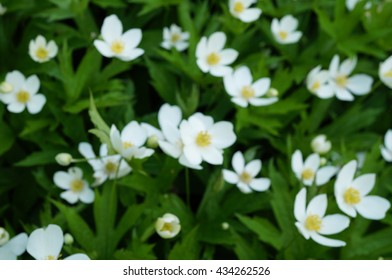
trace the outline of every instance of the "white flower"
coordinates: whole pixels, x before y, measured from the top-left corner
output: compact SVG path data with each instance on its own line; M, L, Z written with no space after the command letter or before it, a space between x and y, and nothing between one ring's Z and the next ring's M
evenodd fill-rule
M196 52L197 64L202 71L202 72L207 73L209 72L212 76L222 77L232 72L232 68L227 66L235 61L238 55L237 51L233 49L223 49L226 42L226 37L225 33L221 32L215 32L207 39L206 37L202 37L197 46Z
M328 153L331 149L331 142L328 140L327 139L326 135L322 134L317 136L311 141L311 147L313 151L314 152L319 154L321 154L319 155Z
M308 156L304 163L302 155L301 150L296 150L293 155L291 161L292 169L298 179L302 181L306 186L311 186L314 182L316 186L320 186L326 183L336 174L337 168L332 166L325 166L320 169L320 158L319 154L314 153Z
M391 56L379 65L379 77L382 82L388 87L392 89L392 56Z
M321 70L321 66L317 66L311 70L307 76L306 82L308 90L319 97L324 99L333 97L334 93L332 88L329 83L330 75L329 77L329 72L326 70Z
M26 233L21 233L15 236L11 239L9 239L9 235L8 233L4 228L0 227L0 260L16 260L18 256L22 255L25 252L26 248L27 240L28 238Z
M123 27L121 22L116 15L111 15L105 18L101 30L101 34L104 40L94 40L94 45L103 56L111 58L112 57L116 57L124 61L130 61L135 59L143 54L145 51L137 47L141 41L142 37L142 33L141 29L131 29L123 33Z
M278 97L271 97L261 98L267 96L267 93L270 87L271 82L269 78L263 78L259 79L253 83L252 82L253 79L250 71L248 67L242 66L237 69L231 74L226 75L223 80L225 89L228 94L232 97L231 101L242 107L246 107L250 104L256 106L264 106L269 105L278 101Z
M384 138L384 146L381 146L381 153L384 160L388 162L392 162L392 129L389 129L385 135Z
M31 76L26 79L22 73L16 70L9 73L7 73L5 81L12 86L12 91L6 94L0 94L0 99L3 103L7 104L8 111L15 113L21 113L27 107L28 112L31 114L36 114L40 112L46 102L46 98L43 94L37 93L39 89L40 85L40 81L36 75Z
M161 44L162 47L169 50L170 49L174 47L177 51L182 51L188 48L189 44L188 39L189 41L189 33L187 32L182 32L182 29L178 26L175 24L171 24L170 28L166 27L164 27L163 32L163 41Z
M350 77L350 75L354 69L357 63L357 59L356 58L344 60L339 66L340 59L338 55L335 55L332 60L329 67L330 78L329 82L338 99L346 101L350 101L354 100L354 96L351 94L362 95L369 93L371 90L373 79L371 76L364 74L357 74Z
M170 213L165 213L162 217L158 218L155 224L155 228L157 233L163 238L167 239L175 237L180 231L181 229L180 221L177 216L174 215Z
M354 9L358 2L363 1L361 0L346 0L346 6L348 10L352 11ZM368 2L366 3L364 8L367 9L371 8L371 4L372 3Z
M154 152L154 150L142 147L145 143L147 139L147 133L145 129L135 121L132 121L123 128L121 134L118 130L115 125L112 125L110 132L110 138L114 149L127 160L134 158L142 159L151 156Z
M83 180L83 173L81 169L77 167L68 168L68 172L61 171L55 172L53 179L55 184L60 188L67 191L61 193L60 197L72 204L76 203L79 200L85 203L90 203L94 201L94 193L89 187L87 181Z
M266 178L255 178L257 174L261 171L262 165L261 160L253 160L245 165L245 160L241 151L237 151L234 155L232 159L232 165L235 172L225 169L223 171L223 176L225 181L232 184L236 184L240 191L244 193L250 193L253 191L259 191L257 192L266 191L270 186L270 179Z
M388 209L390 208L390 202L384 198L372 195L368 195L373 188L375 183L375 174L365 174L353 179L357 168L357 160L353 160L342 167L337 177L334 188L335 196L339 207L343 212L352 217L356 217L357 212L365 218L373 220L379 220L384 218Z
M55 42L52 40L48 42L46 40L42 35L38 35L35 40L31 40L29 44L29 54L32 59L37 62L41 63L46 62L53 58L57 55L58 51L58 48Z
M44 228L40 228L33 231L30 235L27 242L27 251L31 256L37 260L55 260L59 259L61 251L64 241L63 230L57 225L51 224ZM77 259L82 260L89 260L88 256L84 254L75 254L63 259L66 260L73 260Z
M80 153L85 157L94 170L93 176L95 179L93 186L97 186L102 184L108 179L120 178L130 173L132 169L126 162L121 155L108 155L108 150L106 144L102 144L100 148L100 156L101 157L97 158L90 144L85 142L80 143L78 148Z
M237 18L244 22L251 22L257 20L260 16L262 12L261 9L257 8L249 8L252 4L257 2L257 0L229 0L229 10L232 15Z
M71 164L73 161L72 155L71 155L68 153L60 153L56 155L55 159L58 164L63 166L67 166Z
M322 245L330 247L337 247L346 246L345 242L338 240L327 238L323 235L335 234L341 232L349 226L349 218L341 214L325 215L327 207L327 194L322 194L318 195L312 199L306 208L306 188L302 188L295 198L294 214L297 221L295 224L302 235L307 239L311 238L316 242Z
M196 113L187 120L183 120L180 125L180 133L183 144L183 151L184 155L189 162L194 165L200 164L203 160L214 165L219 165L223 163L223 149L232 145L237 140L233 130L233 124L226 121L221 121L214 124L212 117L206 116L200 113Z
M300 31L296 31L296 30L298 26L298 20L291 15L285 15L280 21L276 18L275 17L272 21L271 28L272 33L274 36L276 41L281 44L290 44L298 42L302 36L302 32Z
M7 9L7 8L0 3L0 16L4 15L6 13Z
M74 242L74 240L73 236L69 233L65 233L64 236L64 243L67 245L72 245Z

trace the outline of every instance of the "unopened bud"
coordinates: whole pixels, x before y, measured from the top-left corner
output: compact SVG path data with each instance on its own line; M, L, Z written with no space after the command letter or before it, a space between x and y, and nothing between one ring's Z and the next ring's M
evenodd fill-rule
M67 166L70 165L73 160L72 156L70 154L66 153L60 153L56 155L55 159L58 164L63 166Z
M149 137L147 141L147 147L154 149L158 147L158 140L159 140L157 136L155 135L153 135Z
M323 166L327 163L327 159L325 157L321 157L320 160L320 165Z
M0 85L0 92L3 93L8 93L12 91L13 89L13 85L5 81L3 81Z
M228 230L230 226L227 222L223 222L221 225L222 229L224 230Z
M65 233L64 236L64 243L67 245L72 245L74 243L74 239L72 235L68 233Z
M278 90L274 88L271 88L267 91L266 96L269 97L277 97L279 94Z
M5 244L9 241L9 234L4 228L0 227L0 246L4 245Z

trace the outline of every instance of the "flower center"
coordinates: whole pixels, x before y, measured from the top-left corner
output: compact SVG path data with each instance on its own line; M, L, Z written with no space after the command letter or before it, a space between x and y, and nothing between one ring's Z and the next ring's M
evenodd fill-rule
M167 231L171 232L173 231L173 227L172 223L164 223L160 230L163 231Z
M344 193L343 198L344 196L344 201L348 204L352 205L357 204L361 201L361 197L359 191L356 189L352 187L349 187Z
M16 98L19 103L21 103L25 104L30 100L30 96L29 92L22 90L20 91L16 94Z
M345 75L339 75L336 79L336 81L337 85L341 87L345 87L347 84L347 76Z
M392 78L392 70L390 70L384 73L384 77L388 78Z
M238 1L234 3L234 7L233 8L234 12L239 13L243 12L245 9L245 7L243 3L239 1Z
M241 95L246 99L250 99L250 98L254 97L255 93L253 88L250 86L244 86L241 91Z
M320 87L321 86L319 81L317 81L313 83L311 87L311 90L314 91L318 90Z
M35 56L41 60L43 60L47 58L48 56L48 50L45 48L41 46L42 47L38 47L38 49L37 49L35 54L37 55Z
M135 146L130 142L124 141L126 142L121 143L123 144L123 148L125 149Z
M252 176L248 173L244 171L240 176L240 181L241 181L246 184L249 184L252 179Z
M207 63L212 66L215 65L217 65L220 61L220 55L214 52L210 54L207 57Z
M105 169L107 173L112 173L116 172L117 168L117 164L110 161L105 164Z
M178 42L179 41L181 37L180 34L176 33L173 33L171 36L171 42L174 43Z
M125 47L123 42L121 41L115 40L117 41L114 41L111 45L111 49L113 53L117 54L121 54L124 50Z
M5 244L9 241L9 234L4 228L0 227L0 246L4 245Z
M52 255L48 255L50 256L47 256L46 260L57 260L57 257Z
M203 131L199 133L196 138L196 144L201 147L206 147L210 145L211 143L211 136L208 132L204 131Z
M280 31L279 30L278 35L282 40L286 40L288 36L288 32L284 31Z
M310 215L306 218L305 223L305 228L310 231L318 231L321 229L322 223L322 219L317 215Z
M76 179L71 182L71 190L76 193L78 193L82 191L83 189L84 184L82 180L78 179Z
M314 178L315 174L313 170L309 168L305 168L302 172L301 175L302 179L306 180L310 180Z

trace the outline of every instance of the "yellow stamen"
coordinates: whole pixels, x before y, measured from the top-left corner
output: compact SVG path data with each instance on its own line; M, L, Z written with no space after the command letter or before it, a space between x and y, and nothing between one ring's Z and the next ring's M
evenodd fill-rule
M321 229L322 223L322 219L317 215L310 215L306 218L305 223L305 227L307 230L314 231L318 231Z
M30 93L26 91L22 90L20 91L16 94L16 98L19 103L23 103L26 104L30 99Z
M115 40L117 41L112 42L111 46L111 50L116 54L121 54L124 50L125 47L123 42L121 41Z
M207 133L209 132L203 131L198 134L196 138L196 144L201 147L206 147L210 145L211 143L211 135Z
M47 260L57 260L57 257L55 256L49 255L48 257L47 255Z
M337 85L341 87L345 87L347 84L347 76L345 75L339 75L336 79L336 81Z
M384 73L384 77L388 78L392 78L392 70L390 70Z
M214 66L212 65L216 65L220 62L220 58L221 59L219 54L212 52L214 53L209 54L207 57L207 62L208 64Z
M252 176L248 173L244 171L240 176L240 181L241 181L246 184L249 184L252 179Z
M109 161L109 162L106 163L105 168L106 172L108 173L112 173L116 172L117 168L117 164Z
M311 90L314 91L318 90L320 87L321 86L319 81L317 81L313 83L311 87Z
M241 95L246 99L250 99L250 98L254 97L255 93L254 89L250 86L244 86L241 91Z
M361 197L359 192L357 189L350 187L344 193L343 198L344 196L344 201L348 204L352 205L357 204L361 201Z
M284 31L280 31L279 30L278 35L282 40L286 40L288 36L288 32Z
M78 193L82 191L83 189L84 184L82 180L78 179L76 179L71 182L71 190L74 192Z
M234 7L233 8L234 12L239 13L243 12L245 9L245 7L243 3L239 1L238 1L234 3Z
M135 146L130 142L125 142L127 141L123 142L123 148L125 149Z
M172 223L164 223L161 228L160 230L163 231L167 231L171 232L173 231L173 227Z
M305 168L302 172L301 175L302 179L306 180L310 180L314 178L315 174L313 170L309 168Z
M41 59L39 60L44 60L48 57L48 53L49 54L47 49L41 46L42 47L38 47L38 49L37 49L35 54L37 58Z
M174 43L178 42L181 38L180 34L176 33L173 33L171 36L171 42Z

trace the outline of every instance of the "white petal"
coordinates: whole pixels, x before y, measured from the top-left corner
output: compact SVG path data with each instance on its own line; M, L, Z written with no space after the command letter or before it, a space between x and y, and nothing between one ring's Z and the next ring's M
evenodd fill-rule
M8 104L7 109L7 110L13 113L21 113L25 108L26 107L25 104L17 102L15 102Z
M270 87L271 82L270 78L262 78L258 80L252 85L252 87L255 91L255 96L258 97L262 96L267 92Z
M58 257L62 248L64 239L63 237L63 233L60 227L56 225L51 224L46 228L40 228L33 231L29 237L26 250L30 255L36 259L45 259L49 256Z
M330 247L341 247L346 245L347 244L343 241L334 239L327 238L315 232L311 232L310 237L316 242L322 245Z
M121 138L123 142L127 142L131 143L135 146L139 147L143 145L146 141L147 139L147 135L144 129L135 121L131 121L131 122L127 124L124 128L121 133Z
M234 130L233 124L229 122L225 121L221 121L216 123L215 123L209 131L210 134L212 138L212 144L216 147L222 149L226 148L234 144L236 140L236 136L233 130Z
M348 217L340 214L332 214L334 215L329 215L324 217L322 220L322 226L320 230L318 232L321 234L327 234L325 235L335 234L340 232L347 228L349 226L350 220Z
M329 67L329 72L332 77L336 77L336 76L338 72L339 65L340 59L338 55L334 55L334 56L331 61Z
M353 93L357 95L363 95L369 93L371 90L372 85L373 81L373 78L367 75L363 74L358 74L351 77L347 80L347 88Z
M38 91L40 86L40 82L37 76L36 75L32 75L26 79L25 84L23 88L27 91L32 95L36 94Z
M252 189L246 184L240 181L237 184L238 189L243 193L247 194L252 192Z
M312 215L318 215L319 217L323 217L325 214L327 207L327 198L326 194L320 194L315 197L310 201L306 210L306 214L307 216Z
M336 196L342 196L344 191L349 187L351 186L356 170L357 166L357 162L354 160L350 161L350 162L343 166L339 173L335 182L335 186L334 187Z
M365 218L373 220L380 220L384 218L385 218L386 213L390 207L391 205L389 201L384 198L377 196L367 196L362 198L361 202L359 204L355 205L355 207L359 214Z
M233 76L235 83L237 86L237 87L241 88L244 86L250 86L252 82L252 76L250 71L248 67L244 66L243 66L241 67L240 67L234 71Z
M220 52L220 63L224 65L228 65L234 62L238 56L239 52L233 49L225 49Z
M174 158L178 158L181 154L182 152L181 148L177 145L164 141L160 141L158 142L160 147L164 153Z
M301 222L305 220L306 216L306 188L302 188L296 196L295 198L294 209L294 213L296 220Z
M262 167L262 163L261 160L252 160L245 166L245 170L251 177L255 177L260 171Z
M357 63L357 58L355 57L351 59L347 59L343 61L339 68L339 73L345 75L345 76L349 76L351 74L355 67Z
M284 30L289 33L297 29L298 25L298 20L291 15L286 15L281 19L280 24L281 29Z
M344 200L343 196L343 192L340 196L338 196L335 194L336 199L339 209L346 214L352 217L356 217L357 214L355 208L351 205L347 204Z
M386 149L383 147L381 147L381 152L382 156L384 159L385 160L388 162L392 162L392 154L391 150L387 149Z
M366 196L373 188L375 184L376 176L375 174L365 174L358 177L352 182L351 186L358 190L360 192L361 196Z
M254 106L267 106L277 102L279 99L276 97L272 97L270 98L253 98L249 99L249 103Z
M218 65L217 66L211 67L210 68L210 73L212 76L219 77L223 77L231 73L232 73L232 68L228 66Z
M66 260L90 260L90 259L87 255L79 253L78 254L74 254L63 259Z
M262 12L260 9L256 8L251 8L244 11L240 14L239 15L239 19L246 23L251 22L257 20L260 16Z
M224 169L222 171L223 177L225 181L231 184L237 184L239 181L239 176L234 172L230 170Z
M62 171L59 171L55 173L53 179L55 184L59 187L65 190L71 189L70 188L70 186L73 179L71 175L66 172Z
M118 17L115 15L111 15L107 17L104 20L101 30L101 34L105 41L109 43L113 42L112 41L121 37L123 30L122 24Z
M182 118L182 114L181 110L177 105L171 106L167 103L162 105L158 112L158 121L162 129L162 123L170 121L168 122L172 123L177 128L180 123Z
M224 77L223 78L224 86L227 93L231 96L236 96L241 93L240 92L236 83L233 75L230 74Z
M60 195L60 197L67 201L67 202L71 204L75 204L79 199L79 194L76 193L70 190L63 192Z
M305 239L309 239L310 237L310 232L304 227L302 223L298 222L296 222L295 225L299 231L305 238Z
M94 40L94 46L96 47L100 54L106 57L110 57L109 58L114 56L114 54L110 48L110 46L105 41L99 40Z
M332 166L326 166L319 169L316 174L316 185L319 186L325 184L336 174L337 170L337 168Z
M336 88L336 96L339 100L346 101L353 101L354 99L354 97L348 90L340 88Z
M237 174L242 174L244 170L245 166L245 162L244 157L241 151L237 151L233 156L232 160L232 164L233 168Z
M303 168L303 159L302 154L300 150L296 150L292 156L291 162L291 166L294 173L299 174L300 174Z
M89 187L85 187L81 193L80 194L80 200L84 203L92 203L94 201L95 195L94 191L92 191Z
M231 101L241 107L246 108L248 106L248 102L247 99L246 99L239 97L233 97L235 98L231 98Z
M31 114L35 114L39 113L42 109L46 102L46 97L42 94L37 94L33 96L32 96L30 101L27 104L27 109Z
M199 60L200 59L204 60L206 55L207 55L208 50L207 49L207 39L206 37L202 37L198 43L196 49L196 56Z
M226 37L225 33L221 32L216 32L212 34L211 35L208 40L207 47L208 51L211 52L220 52L223 48L226 42Z
M123 43L124 42L125 42L126 48L134 49L135 48L139 45L142 39L142 33L141 29L137 29L137 28L135 29L131 29L125 32L122 36Z
M200 153L195 147L191 146L185 146L183 150L184 155L191 165L198 165L202 162L202 158Z
M26 233L20 233L14 237L6 244L9 250L11 250L14 255L18 256L24 253L25 252L28 239L28 237Z
M256 178L251 181L249 185L254 190L260 192L267 190L270 186L271 182L270 179L266 178Z
M126 51L125 51L120 55L117 56L120 60L125 61L130 61L135 59L140 56L144 54L144 50L139 48L138 48L130 50Z
M385 135L384 140L385 147L391 151L392 151L392 129L389 129Z
M312 153L312 154L308 156L304 163L304 168L308 168L313 170L315 172L317 171L320 165L320 158L319 154L315 153Z
M223 163L223 160L222 151L212 146L208 146L208 147L201 149L200 150L202 158L207 162L214 165L219 165Z

